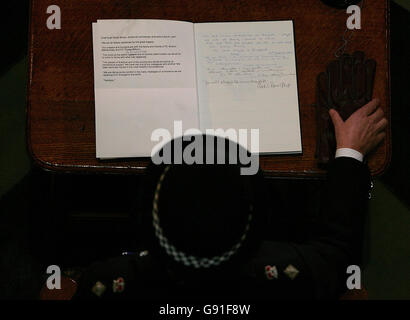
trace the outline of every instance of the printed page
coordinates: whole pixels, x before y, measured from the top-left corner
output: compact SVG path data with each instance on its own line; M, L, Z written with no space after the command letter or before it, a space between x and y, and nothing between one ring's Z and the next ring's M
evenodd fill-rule
M173 135L174 121L182 121L183 128L199 128L195 72L195 58L193 24L188 22L159 20L100 20L93 24L93 37L96 127L96 158L149 157L154 146L158 146L158 141L151 141L151 134L156 129L165 128Z
M199 23L194 25L197 66L197 79L199 106L199 118L201 130L209 128L236 129L259 129L260 145L260 153L298 153L302 151L301 142L296 69L293 28L293 21L269 21L263 22Z

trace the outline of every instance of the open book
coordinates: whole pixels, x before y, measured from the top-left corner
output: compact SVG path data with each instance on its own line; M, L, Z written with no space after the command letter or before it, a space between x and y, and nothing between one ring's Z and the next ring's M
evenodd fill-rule
M259 153L302 153L293 26L293 21L199 23L165 20L98 20L93 26L94 75L95 79L96 157L98 158L149 157L154 146L158 145L158 141L152 141L151 136L154 130L160 128L167 129L174 136L179 136L188 129L196 128L205 133L205 129L248 129L248 137L252 129L259 129ZM183 132L175 132L175 121L182 121Z

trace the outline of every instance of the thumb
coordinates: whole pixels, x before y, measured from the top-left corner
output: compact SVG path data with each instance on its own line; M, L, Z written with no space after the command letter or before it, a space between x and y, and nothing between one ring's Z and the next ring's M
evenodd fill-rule
M337 111L334 109L330 109L329 112L329 114L332 120L333 124L335 128L336 129L340 128L344 123L344 122Z

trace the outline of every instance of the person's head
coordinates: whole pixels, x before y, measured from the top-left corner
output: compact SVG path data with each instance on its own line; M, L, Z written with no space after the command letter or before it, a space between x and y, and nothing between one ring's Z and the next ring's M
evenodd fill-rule
M262 204L258 197L261 176L260 172L253 176L241 175L241 165L237 163L213 164L187 164L183 161L179 164L173 163L157 165L151 163L148 169L145 194L146 208L146 224L149 228L150 249L163 261L184 272L192 274L221 271L246 259L251 249L258 240L259 224L263 223L262 212L259 208ZM215 137L215 141L223 139L226 143L224 148L211 150L226 153L225 159L229 159L229 154L233 149L229 149L228 140ZM187 143L182 141L182 151L186 149ZM176 141L174 140L170 149L164 149L173 151ZM207 151L204 145L203 159L205 160Z

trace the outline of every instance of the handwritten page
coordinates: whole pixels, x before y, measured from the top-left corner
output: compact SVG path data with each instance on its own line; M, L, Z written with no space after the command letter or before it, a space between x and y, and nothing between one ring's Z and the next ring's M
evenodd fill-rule
M151 142L151 133L158 128L164 128L173 133L174 120L181 120L187 128L198 128L197 96L195 74L195 60L193 24L188 22L160 20L100 20L93 24L93 36L96 126L96 158L143 157L150 156L152 148L159 142Z
M259 129L260 141L260 153L297 153L302 151L301 141L297 84L293 29L293 21L269 21L265 22L204 23L194 24L196 53L198 98L199 104L199 116L200 126L202 130L209 128Z

